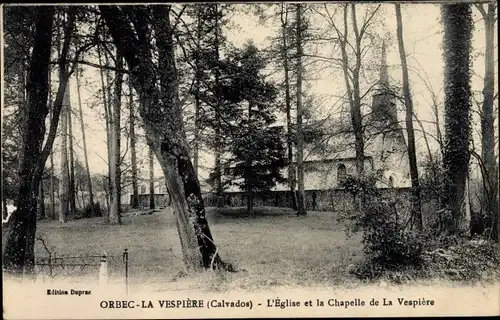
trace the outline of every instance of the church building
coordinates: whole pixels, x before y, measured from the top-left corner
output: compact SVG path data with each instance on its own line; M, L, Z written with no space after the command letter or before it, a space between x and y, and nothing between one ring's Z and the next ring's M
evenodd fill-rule
M396 99L390 87L387 66L386 49L384 44L382 49L380 73L380 79L376 90L372 97L371 113L363 115L365 161L364 168L366 172L373 173L379 177L377 185L380 188L406 188L411 186L407 149L403 128L398 120L396 104ZM305 190L317 189L321 190L338 188L341 181L347 175L354 175L356 171L355 150L354 144L355 140L349 113L342 118L343 127L328 140L330 154L320 153L312 153L305 161Z
M402 192L407 191L411 184L406 141L403 128L398 120L397 113L396 98L390 88L387 61L386 48L384 43L382 49L379 81L374 90L370 111L362 115L364 132L364 172L375 174L378 178L377 187L392 192ZM341 183L348 175L356 175L356 168L355 139L350 118L350 113L346 112L338 118L339 125L333 127L324 146L316 150L318 146L308 145L304 151L304 188L306 192L306 205L309 209L316 209L314 203L322 201L324 210L334 210L342 202L347 205L347 201ZM273 190L272 194L255 195L256 206L260 205L273 206L289 206L289 184L279 184ZM245 205L245 192L236 187L230 187L226 192L226 203L234 206ZM287 177L287 167L282 170L283 177Z

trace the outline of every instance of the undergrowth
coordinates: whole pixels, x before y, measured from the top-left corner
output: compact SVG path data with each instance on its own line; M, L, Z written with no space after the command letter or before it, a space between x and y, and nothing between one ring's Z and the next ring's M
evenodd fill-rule
M418 232L413 230L411 213L405 212L398 212L395 199L383 197L375 186L376 178L368 176L360 178L349 177L344 183L345 190L351 193L358 206L358 210L344 215L339 219L346 222L347 235L361 231L365 257L348 271L359 279L368 281L382 279L392 282L399 283L407 282L419 279L442 279L462 282L495 281L500 279L499 265L500 261L499 246L493 242L479 238L471 239L461 236L441 236L429 230Z

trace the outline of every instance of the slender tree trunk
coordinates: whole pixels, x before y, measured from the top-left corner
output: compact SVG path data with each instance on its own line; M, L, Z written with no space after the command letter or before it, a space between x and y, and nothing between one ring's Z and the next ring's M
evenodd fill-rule
M50 210L50 219L54 220L57 219L55 207L55 189L54 182L55 170L53 158L53 151L51 151L50 154ZM52 97L51 74L51 69L49 68L48 80L49 86L48 98L49 103L50 113L50 124L52 125L54 121L54 105L52 102Z
M403 88L405 101L406 119L406 128L408 139L408 154L410 170L410 174L412 183L412 214L415 219L417 229L421 231L423 227L421 208L420 188L416 155L415 139L413 127L413 103L410 91L409 77L403 38L403 27L401 11L399 4L395 4L397 23L397 34L400 57L402 66Z
M222 178L221 165L221 157L222 149L220 129L221 129L220 108L220 101L216 95L217 100L215 106L215 150L215 171L216 181L217 203L217 207L224 207L223 198ZM214 48L216 57L217 65L215 69L215 85L218 89L220 85L220 73L219 68L220 52L219 33L220 29L219 24L218 4L215 4L215 48Z
M200 44L201 40L201 26L202 22L201 13L199 8L197 8L197 23L196 42L195 71L194 91L195 107L195 118L194 139L193 164L196 175L198 175L199 147L200 120L200 114L201 102L200 95L202 72L202 68L200 64L200 54L201 48Z
M495 71L494 52L495 11L496 7L496 3L487 4L487 12L482 4L476 4L476 6L483 16L485 28L485 40L486 44L485 55L485 71L483 93L484 98L482 106L481 128L482 140L482 156L485 167L486 176L482 177L487 181L482 185L487 186L483 192L483 203L485 204L487 216L492 217L492 238L498 242L499 238L499 218L498 195L498 177L497 164L495 156L495 138L494 123L495 119L494 110L494 75Z
M440 154L442 160L444 157L444 141L441 129L441 122L439 114L439 110L437 98L433 92L432 94L432 98L433 102L432 107L435 119L436 134L440 149Z
M104 219L106 223L109 223L109 218L111 207L112 199L110 198L112 195L111 170L112 172L111 145L112 141L111 132L112 129L110 123L110 105L109 97L110 95L108 89L109 89L105 82L105 77L103 69L101 67L100 72L100 78L101 82L104 113L106 129L107 152L108 166L107 188L108 190L106 198L107 204L107 211L105 212ZM101 52L99 44L97 48L99 60L99 64L102 65Z
M357 109L355 103L353 95L353 90L351 86L349 71L349 57L347 53L348 31L348 4L343 4L343 12L344 32L343 37L340 42L340 46L342 58L342 66L344 78L345 85L349 103L350 110L351 122L355 136L356 167L356 172L358 175L362 174L363 168L359 160L361 156L362 144L362 140L359 135L359 125Z
M105 176L107 177L103 177L103 182L105 194L106 204L106 210L109 212L111 204L110 203L110 199L109 180L109 176ZM103 213L105 214L104 219L107 224L108 222L109 215L107 213Z
M34 263L34 246L36 227L36 207L38 192L38 183L41 179L43 169L47 154L43 152L42 146L45 133L45 119L49 112L47 105L49 86L48 78L51 50L54 10L54 6L40 6L36 8L34 44L31 57L27 87L27 104L26 123L29 130L24 131L22 150L23 158L21 156L19 193L17 203L17 209L11 216L11 227L7 232L5 248L3 252L3 269L5 273L21 275L26 267L26 271L32 272Z
M61 166L60 164L61 171L60 194L60 201L59 222L64 223L66 222L69 214L70 206L70 200L69 196L70 190L70 182L68 162L67 129L68 131L68 110L70 101L69 92L69 85L65 91L64 96L63 105L61 113Z
M109 223L114 224L121 224L121 181L120 164L121 160L120 143L121 128L120 124L121 102L123 75L122 71L117 71L115 78L115 85L113 106L113 110L110 109L111 113L110 125L111 133L111 170L110 174L112 186L111 192L111 208L109 216ZM117 62L116 66L118 70L123 69L123 58L119 52L116 57Z
M84 209L83 192L80 181L76 182L75 180L75 201L78 209ZM80 194L80 198L79 196Z
M288 179L290 190L290 196L292 209L297 210L296 190L296 172L293 160L293 126L291 118L291 102L290 91L289 68L289 62L287 38L287 24L288 8L285 9L286 4L281 4L281 17L282 41L283 39L282 48L282 55L285 80L285 103L286 107L287 129L288 169Z
M199 183L191 161L183 124L181 107L178 95L178 79L174 58L173 31L170 26L169 7L160 5L153 12L153 25L156 29L157 43L162 59L158 59L160 68L155 69L151 56L151 49L144 29L148 24L148 15L143 7L132 7L131 14L127 15L118 7L101 5L100 10L117 47L124 55L131 73L134 87L139 94L142 103L139 111L144 123L144 128L149 141L153 143L155 153L162 167L168 189L171 194L184 260L187 267L196 269L220 267L226 270L232 270L232 266L223 262L220 257L205 216L205 209ZM160 70L161 86L158 90L154 70ZM129 24L133 23L138 36L136 36Z
M351 3L351 9L353 30L355 34L356 42L356 47L355 58L356 58L354 70L352 74L353 82L353 89L351 109L351 121L352 121L355 139L356 165L356 171L359 177L364 173L364 161L365 157L364 150L364 144L363 129L361 111L360 81L361 62L362 54L361 43L362 37L359 32L357 23L356 12L356 8L354 3ZM364 196L362 195L361 203L363 203Z
M470 124L471 91L470 82L471 77L470 70L470 55L473 24L470 4L451 4L441 6L444 31L443 43L445 67L445 149L443 163L445 174L445 190L443 205L448 210L443 210L442 223L442 229L449 234L458 234L468 229L465 210L466 206L466 184L469 168L469 162L470 158L469 147L471 131Z
M424 142L426 146L428 156L431 163L434 163L434 159L433 154L431 150L427 132L426 131L421 120L419 119L415 113L413 115L415 120L417 121L417 125L418 124L423 135Z
M75 183L74 162L75 164L74 157L73 137L72 120L72 113L73 111L71 106L71 102L69 102L67 113L68 117L68 131L69 153L69 195L70 212L73 216L76 211L76 196ZM69 91L69 85L67 90Z
M135 122L135 112L133 102L133 90L132 86L133 84L131 79L129 75L129 105L130 109L129 122L130 147L131 155L131 164L132 186L132 191L133 193L131 207L135 209L139 206L138 186L137 177L137 164L136 145Z
M89 165L88 158L88 154L86 141L85 128L83 118L82 105L80 87L81 89L80 78L81 74L76 74L77 89L79 109L80 123L82 135L83 145L84 157L87 179L87 191L89 195L90 216L93 217L95 216L94 209L94 203L92 183Z
M69 212L69 173L68 162L67 145L67 119L68 105L70 102L70 90L68 84L64 89L63 93L62 108L61 106L60 117L61 125L60 132L61 144L60 165L61 175L58 188L59 196L59 210L58 219L60 223L66 223ZM60 81L67 70L67 65L60 63L59 65L58 72L59 79ZM58 52L62 53L62 36L61 32L58 32L57 37L57 42ZM69 83L69 76L68 81Z
M149 205L150 209L155 209L155 200L154 179L154 153L153 148L151 145L149 148L149 158L148 156L149 162L149 187L150 191L149 196Z
M247 211L252 218L255 218L255 214L253 210L253 202L254 198L253 189L253 160L251 156L248 156L245 160L245 166L246 176L245 178L247 186ZM248 120L249 128L253 127L252 120L252 110L254 105L253 101L249 101L248 106Z
M296 96L297 103L297 156L298 190L298 208L297 215L306 215L305 201L304 178L303 155L304 143L302 123L303 112L302 99L302 57L303 53L302 42L302 5L297 3L297 10L296 14L297 26L296 34L297 40L297 98Z

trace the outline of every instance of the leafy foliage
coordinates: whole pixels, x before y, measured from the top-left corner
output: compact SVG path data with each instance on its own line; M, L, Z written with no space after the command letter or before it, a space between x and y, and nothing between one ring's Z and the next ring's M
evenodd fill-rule
M435 278L437 277L460 281L497 280L500 275L499 268L500 258L498 245L492 242L483 240L467 240L456 238L452 245L444 246L441 244L435 249L426 251L423 255L425 270L425 276Z
M432 161L428 160L423 165L423 170L420 179L420 183L422 192L421 195L423 200L436 200L440 199L443 195L443 191L444 175L442 164L439 160L433 159Z
M392 270L409 266L420 266L422 262L423 242L419 234L406 229L407 222L401 218L401 214L396 210L395 200L382 196L375 185L376 177L369 175L359 177L347 177L342 186L355 197L362 196L363 204L360 210L351 214L347 217L353 224L352 232L363 231L362 241L367 260L355 269L354 273L361 278L374 278L380 276L384 270Z
M234 135L230 150L232 155L228 164L232 167L229 174L235 178L243 178L243 182L233 182L242 189L261 190L268 190L280 182L285 181L280 172L285 165L285 150L282 131L280 127L271 127L276 120L274 113L276 107L275 102L277 91L273 85L265 81L260 72L265 66L265 62L260 55L258 49L249 42L241 52L235 52L233 58L239 67L232 82L235 91L239 93L241 100L239 105L241 117L234 120L237 130Z

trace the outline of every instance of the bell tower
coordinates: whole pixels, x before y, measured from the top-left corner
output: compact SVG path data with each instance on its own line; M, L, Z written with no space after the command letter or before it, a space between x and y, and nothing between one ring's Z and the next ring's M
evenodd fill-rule
M381 56L379 81L376 92L373 96L372 105L372 120L380 125L387 126L391 126L397 123L397 114L396 105L394 101L394 94L390 88L388 72L387 59L386 46L385 41L382 44L382 51Z

